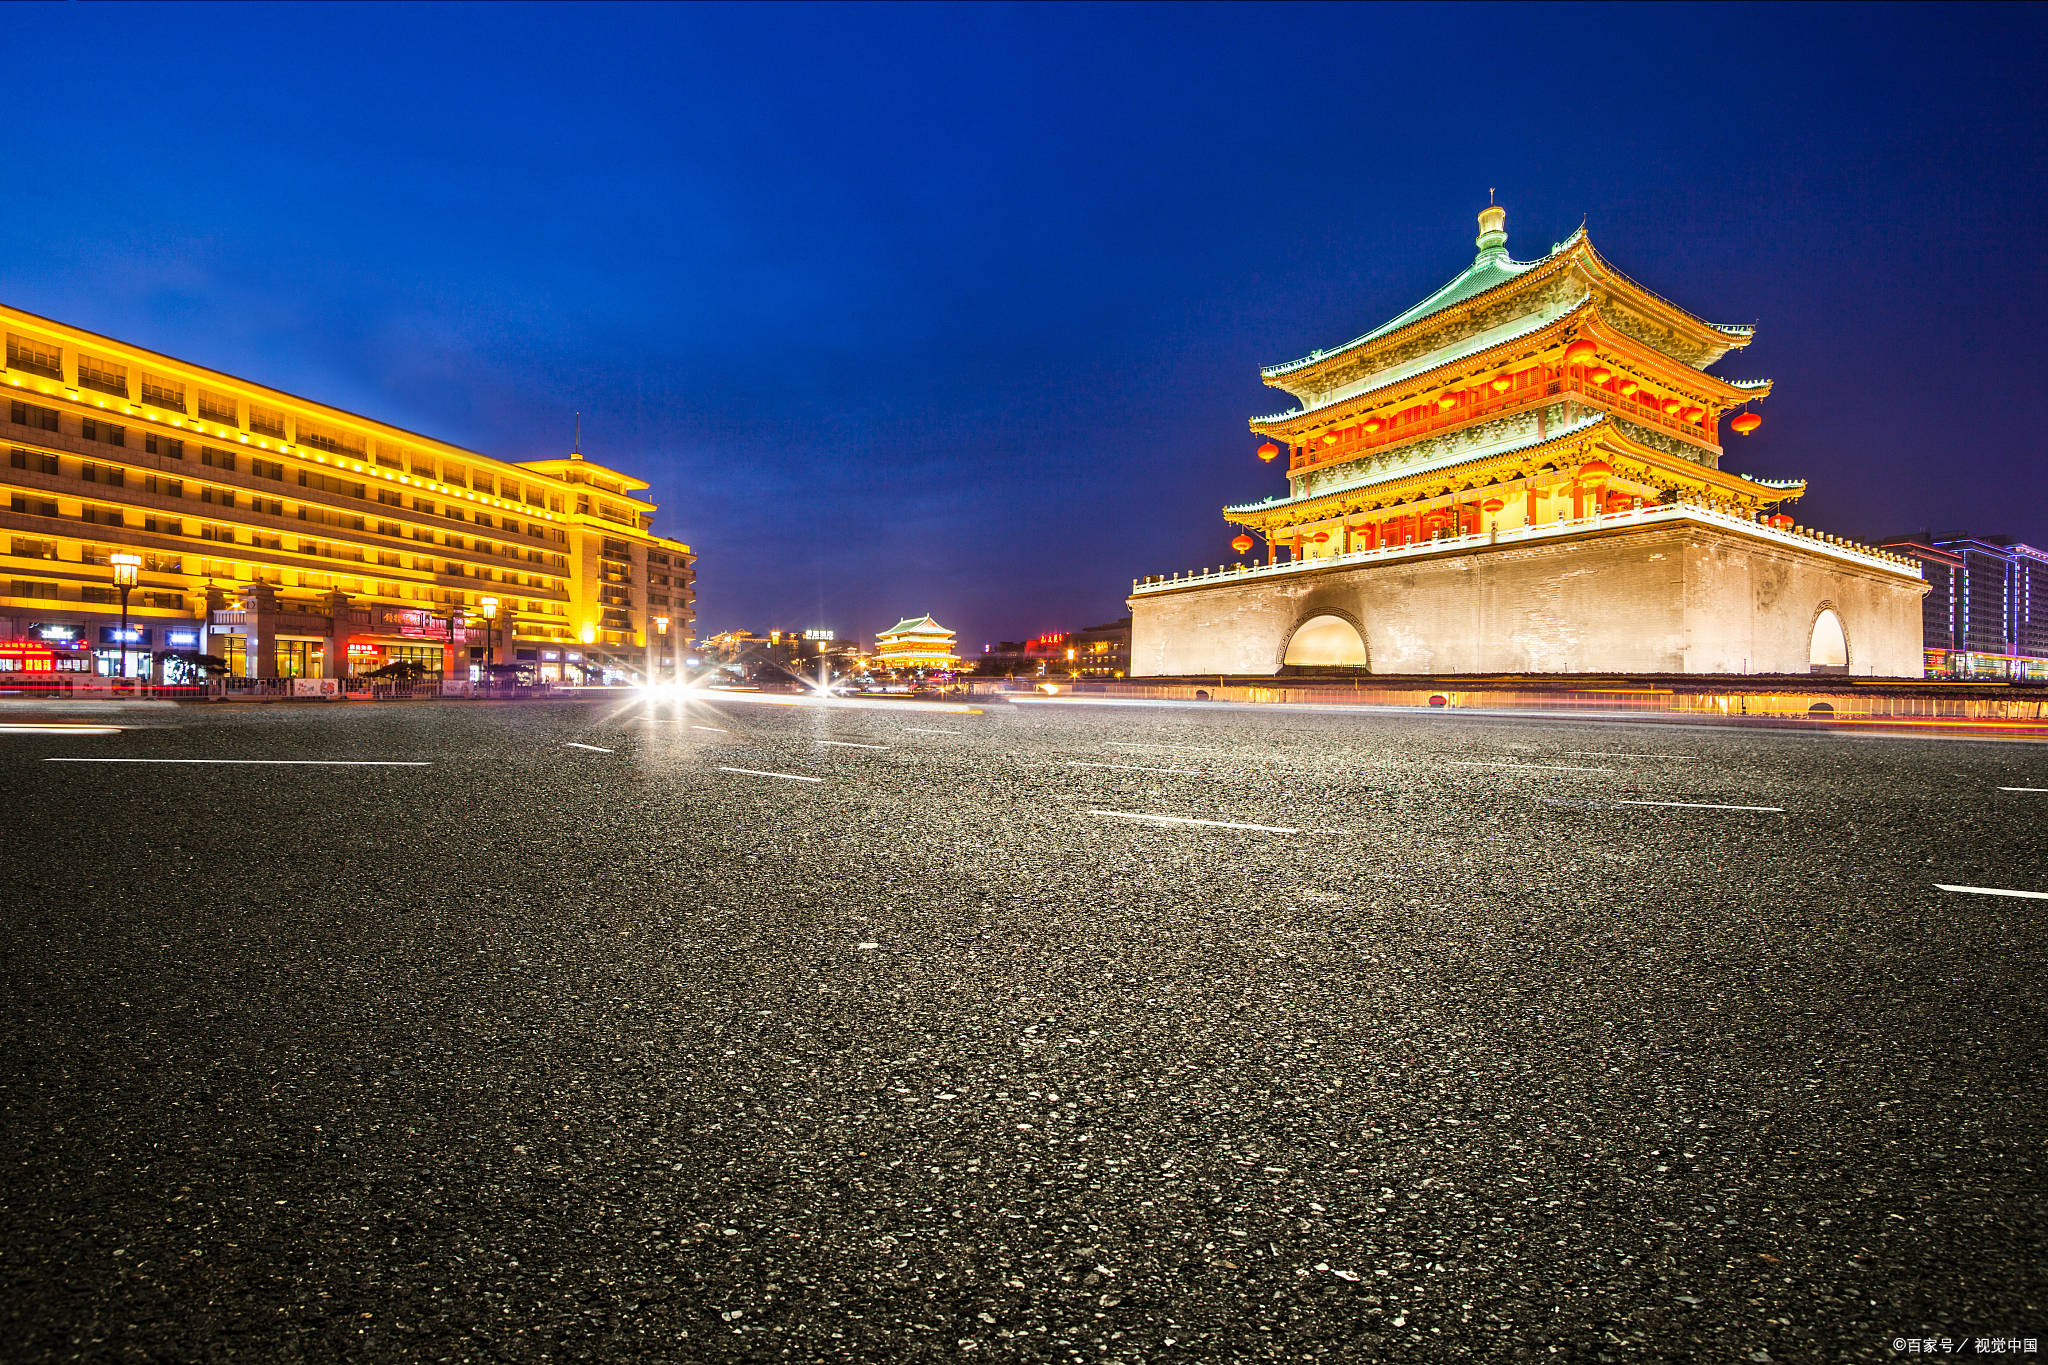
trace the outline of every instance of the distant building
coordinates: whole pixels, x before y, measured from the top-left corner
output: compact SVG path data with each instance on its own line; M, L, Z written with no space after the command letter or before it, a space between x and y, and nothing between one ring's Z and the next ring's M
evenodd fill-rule
M1990 678L2048 681L2048 552L2004 537L1937 537L1925 532L1884 542L1884 548L1918 560L1931 589L1923 602L1923 632L1928 675L1937 677Z
M907 618L878 634L874 660L876 667L889 670L910 671L939 671L956 669L959 665L955 632L944 628L927 615L917 618Z
M8 463L0 468L0 641L34 642L0 658L57 655L63 667L150 673L155 655L215 655L243 678L340 677L404 663L453 678L480 671L486 663L527 665L540 678L571 681L641 672L694 626L696 556L688 544L655 534L647 481L574 453L517 462L471 450L61 322L0 305ZM117 640L123 611L111 568L115 554L141 559L127 611L128 640Z
M985 646L977 670L984 674L1003 676L1122 678L1129 670L1131 621L1127 618L1074 631L1046 632L1027 641L1008 641Z

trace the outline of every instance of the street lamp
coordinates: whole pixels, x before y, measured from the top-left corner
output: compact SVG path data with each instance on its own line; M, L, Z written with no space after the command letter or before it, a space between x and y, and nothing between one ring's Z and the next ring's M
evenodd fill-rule
M484 596L479 599L479 608L486 622L486 656L485 663L486 681L489 681L489 671L493 661L495 623L500 600L492 596Z
M120 663L117 676L124 678L128 676L129 657L128 646L129 637L128 616L130 592L137 582L141 558L134 554L116 553L109 556L115 583L120 588L121 596L120 626L117 638L121 646Z
M661 639L656 651L656 671L659 672L659 666L662 657L668 651L667 635L670 618L664 615L657 615L653 619Z

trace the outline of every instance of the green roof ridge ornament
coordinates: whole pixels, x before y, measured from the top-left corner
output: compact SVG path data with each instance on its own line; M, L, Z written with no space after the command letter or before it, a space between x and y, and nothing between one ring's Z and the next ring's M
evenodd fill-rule
M1493 191L1489 189L1489 206L1478 214L1479 233L1476 242L1479 252L1474 265L1493 259L1507 260L1506 244L1507 236L1505 228L1506 210L1493 202Z

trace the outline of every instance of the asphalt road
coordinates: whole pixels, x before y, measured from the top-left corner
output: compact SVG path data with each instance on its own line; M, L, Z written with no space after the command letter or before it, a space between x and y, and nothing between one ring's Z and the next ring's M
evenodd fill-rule
M1938 890L1940 884L2048 892L2048 791L2047 746L1478 718L994 704L983 714L672 703L223 707L120 711L106 736L1 731L0 1356L9 1361L1448 1360L1887 1360L1897 1338L2045 1337L2043 900ZM357 765L48 762L112 758L349 760Z

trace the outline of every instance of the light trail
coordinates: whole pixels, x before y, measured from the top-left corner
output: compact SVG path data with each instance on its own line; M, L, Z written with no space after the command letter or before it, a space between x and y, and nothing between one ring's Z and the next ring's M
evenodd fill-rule
M613 753L613 749L576 742L565 742L565 746L602 753Z
M1947 892L2035 899L2048 899L2048 892L1979 887L1963 885L1936 884L1936 888Z
M50 757L42 761L56 763L108 763L214 765L360 766L431 766L431 761L331 760L277 760L198 758L116 758Z
M2004 792L2021 793L2048 794L2048 788L2024 787L2001 787L1997 789Z
M784 780L816 783L824 781L819 777L733 767L721 765L720 771Z
M124 727L82 724L47 723L42 724L10 723L0 723L0 733L14 734L63 735L106 735L123 733Z
M1772 813L1784 813L1784 808L1726 804L1661 801L1617 799L1611 803L1616 805L1725 810Z
M690 728L720 733L727 733L727 730L721 727L699 724L692 724Z
M1299 828L1266 826L1256 824L1220 821L1188 817L1171 816L1091 808L1086 813L1143 822L1199 826L1289 834L1299 833Z
M1572 756L1594 756L1612 758L1638 758L1698 761L1698 756L1669 754L1614 753L1600 751L1558 751L1561 755Z
M1577 766L1540 764L1511 761L1473 761L1443 760L1448 766L1490 766L1517 769L1548 770L1603 773L1611 773L1613 769Z

